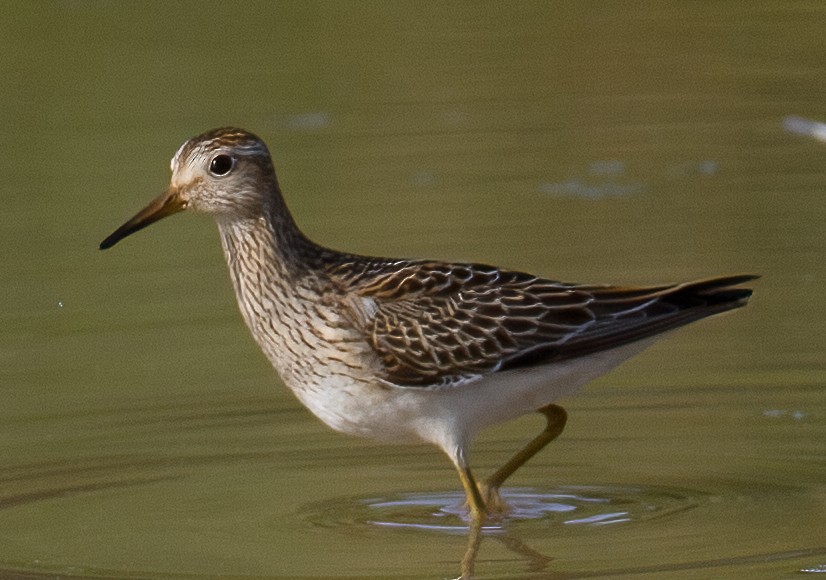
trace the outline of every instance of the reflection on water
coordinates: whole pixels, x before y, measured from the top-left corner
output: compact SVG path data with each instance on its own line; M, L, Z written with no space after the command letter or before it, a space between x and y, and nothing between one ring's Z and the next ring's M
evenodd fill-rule
M536 490L516 488L504 488L502 496L510 508L507 516L499 521L486 522L484 532L493 532L523 520L544 520L543 526L603 525L638 522L687 510L709 500L704 493L685 490L586 486L569 486L555 490ZM375 526L402 529L408 528L453 533L467 533L469 519L464 494L458 491L439 493L408 493L389 498L379 497L338 499L308 506L304 515L310 523L325 527Z
M694 513L709 521L728 520L736 531L743 516L754 524L753 512L794 513L800 490L770 486L763 489L731 483L704 490L639 486L565 486L550 490L505 488L502 496L513 508L505 519L470 530L461 492L402 493L391 496L339 496L321 502L309 501L273 520L245 517L238 528L219 518L271 510L275 505L262 505L259 491L269 477L266 467L274 457L242 453L156 458L103 457L77 462L20 465L0 476L0 518L16 530L18 553L40 553L25 565L8 560L0 568L4 578L18 572L29 578L47 577L53 573L75 578L119 577L117 561L100 540L117 531L127 517L129 529L145 530L183 546L209 543L210 554L175 549L167 568L157 565L165 559L160 546L147 553L138 546L125 555L130 575L148 573L157 578L176 577L181 573L204 577L230 573L206 566L207 561L232 562L240 545L256 553L266 545L280 545L280 552L264 567L250 568L254 575L276 575L289 551L279 538L284 531L306 529L322 533L324 544L336 544L338 538L360 538L366 549L374 549L377 541L387 546L389 559L399 559L412 543L433 547L439 536L469 538L467 547L456 541L441 559L453 560L457 569L465 551L481 577L496 577L498 570L520 570L530 578L583 578L677 570L726 570L770 563L797 562L826 556L826 547L809 546L798 550L759 551L726 558L699 558L684 537L675 544L681 553L659 554L660 563L631 565L617 552L614 562L591 571L581 565L568 566L565 546L572 541L582 549L595 550L608 538L615 542L628 535L646 544L653 534L696 525ZM90 546L82 540L62 555L53 543L54 533L79 525L96 545ZM316 557L330 566L320 577L333 572L336 553ZM232 511L208 512L214 502L232 503ZM191 524L195 515L207 525L204 534ZM497 557L486 556L484 538L488 538ZM798 566L800 572L817 572L821 565ZM451 566L442 564L442 575L450 573ZM620 531L606 536L606 527ZM236 427L243 430L250 426L241 422ZM242 570L236 561L231 570Z
M537 189L541 193L557 197L570 197L597 200L606 198L630 196L640 194L650 189L652 185L637 182L630 176L625 162L617 160L603 160L592 162L578 174L559 182L541 182ZM690 160L669 165L659 174L655 173L650 176L654 179L662 178L673 179L699 176L710 177L720 172L720 162L710 159L696 161Z
M316 111L289 115L283 118L285 130L302 131L318 131L329 127L333 120L330 112L326 111Z
M783 127L788 131L792 133L813 138L820 141L826 141L826 123L821 122L796 116L788 116L783 121Z

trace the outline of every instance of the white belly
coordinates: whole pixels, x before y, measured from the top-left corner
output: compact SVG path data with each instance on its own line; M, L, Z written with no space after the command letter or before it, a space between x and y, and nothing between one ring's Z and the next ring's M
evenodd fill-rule
M395 443L429 442L447 450L465 446L480 431L495 424L515 419L577 392L588 382L608 372L625 360L642 351L652 341L642 341L623 347L553 364L492 374L474 382L444 388L391 387L359 382L343 382L340 377L328 377L310 389L294 388L295 393L305 406L329 426L338 431Z

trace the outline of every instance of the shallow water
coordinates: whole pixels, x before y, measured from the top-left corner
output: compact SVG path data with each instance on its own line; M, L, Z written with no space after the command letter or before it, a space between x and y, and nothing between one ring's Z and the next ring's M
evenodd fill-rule
M479 578L788 578L826 571L826 358L824 282L826 145L822 140L826 7L818 2L406 4L301 2L228 7L220 3L20 4L6 8L2 29L5 212L0 232L4 271L0 283L0 576L103 578L445 578L457 575L468 532L456 475L446 459L427 446L389 447L328 432L283 387L249 338L235 306L214 227L207 219L183 215L158 224L103 254L98 242L164 187L171 155L187 137L219 124L240 124L264 136L272 149L289 205L308 234L328 245L362 253L482 261L582 282L654 283L736 272L761 272L750 307L679 331L565 403L571 417L564 434L509 481L513 514L485 528L475 567ZM472 452L477 473L492 471L542 426L539 417L527 417L485 433Z

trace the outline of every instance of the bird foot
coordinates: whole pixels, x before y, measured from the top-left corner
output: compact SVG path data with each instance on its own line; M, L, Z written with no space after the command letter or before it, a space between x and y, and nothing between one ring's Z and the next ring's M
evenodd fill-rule
M483 483L480 490L486 506L489 517L499 519L505 517L511 512L511 508L507 502L500 496L500 488L488 485L487 483Z
M510 513L511 509L505 500L502 499L498 486L491 486L486 483L478 483L481 497L484 502L484 512L480 514L476 514L471 508L471 517L474 519L479 519L483 521L497 521L503 519ZM469 504L466 501L466 506L470 508Z

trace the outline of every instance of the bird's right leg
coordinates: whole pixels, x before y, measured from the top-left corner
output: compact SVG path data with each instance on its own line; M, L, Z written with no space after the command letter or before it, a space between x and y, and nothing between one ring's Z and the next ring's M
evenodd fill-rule
M471 519L469 529L468 544L463 558L461 562L461 575L458 580L472 580L475 563L482 537L482 528L487 515L487 509L478 483L472 473L463 452L460 448L455 455L451 455L464 489Z
M478 483L472 473L469 466L465 460L464 454L460 452L454 461L458 474L466 495L466 499L470 512L471 520L483 521L487 514L487 509Z

